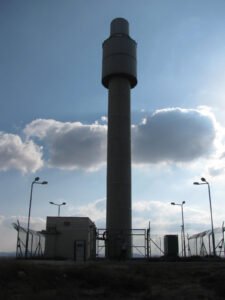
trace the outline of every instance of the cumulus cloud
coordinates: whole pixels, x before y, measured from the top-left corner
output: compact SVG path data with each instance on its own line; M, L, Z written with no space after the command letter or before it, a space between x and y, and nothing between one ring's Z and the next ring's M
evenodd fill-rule
M97 123L89 125L86 125L79 122L65 122L65 123L52 120L37 119L26 126L24 130L25 134L30 137L33 136L37 137L45 142L48 147L50 157L48 163L49 166L65 169L74 169L78 168L90 170L96 170L105 163L106 155L106 135L107 129L106 125L100 125Z
M151 114L146 114L140 125L132 125L132 159L135 164L154 164L163 162L170 163L189 162L198 158L210 156L216 148L216 137L218 133L214 116L206 108L192 109L170 108L158 110ZM45 143L49 151L49 157L48 166L66 169L74 169L79 168L89 170L95 170L105 164L106 160L106 141L107 125L96 123L88 125L77 122L59 122L54 120L38 119L32 122L25 127L24 132L29 138L33 137L37 137Z
M29 171L34 172L43 166L42 155L42 147L35 144L32 140L28 140L23 142L21 138L17 135L0 132L0 170L5 171L12 169L17 169L25 172Z
M44 149L46 160L46 166L70 170L75 169L82 169L90 171L94 171L98 169L106 163L106 146L107 124L100 124L98 121L93 124L83 124L79 122L61 122L50 119L37 119L26 125L24 132L27 138L24 143L18 135L0 133L0 170L8 170L13 168L21 170L25 172L29 170L33 172L43 166L42 153ZM211 169L212 174L219 174L221 166L214 165L215 157L215 153L217 153L217 161L220 162L218 158L224 153L224 146L221 142L224 137L224 129L217 123L214 115L205 106L197 109L192 109L170 108L158 110L151 114L143 112L144 116L141 123L137 125L132 125L132 160L135 165L140 165L164 163L183 163L193 161L201 157L213 158ZM108 118L102 117L102 121L106 122ZM41 146L37 146L39 142L44 146L43 150ZM33 138L37 138L35 143Z
M133 127L133 161L137 164L141 164L167 162L186 162L209 155L215 150L214 142L216 135L216 130L214 125L214 121L210 115L200 110L192 109L171 108L158 110L149 116L145 117L140 125Z

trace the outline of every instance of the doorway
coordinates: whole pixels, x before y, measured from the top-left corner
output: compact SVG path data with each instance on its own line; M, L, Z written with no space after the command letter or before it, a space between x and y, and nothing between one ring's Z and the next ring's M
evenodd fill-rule
M85 261L86 259L85 251L86 245L85 240L76 240L74 243L74 257L75 261Z

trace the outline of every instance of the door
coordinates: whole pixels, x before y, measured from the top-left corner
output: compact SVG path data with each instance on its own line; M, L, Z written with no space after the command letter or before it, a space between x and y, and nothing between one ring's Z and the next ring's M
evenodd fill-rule
M85 240L76 240L74 244L74 257L75 261L85 261L86 257L85 256Z

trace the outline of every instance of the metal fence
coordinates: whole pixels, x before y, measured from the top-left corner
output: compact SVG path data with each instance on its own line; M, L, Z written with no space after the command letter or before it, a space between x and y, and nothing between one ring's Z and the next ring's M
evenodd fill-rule
M164 255L164 246L162 237L150 234L150 225L148 229L132 229L131 234L132 246L131 244L133 258L149 258ZM187 237L187 256L202 256L213 255L212 232L211 230L207 230ZM45 235L40 232L29 229L28 257L40 257L44 255L45 241ZM27 229L20 225L19 221L12 224L17 232L16 257L25 257L26 240L27 234ZM224 234L225 228L223 223L221 228L214 228L216 252L217 256L225 256ZM105 254L106 229L97 229L96 253L97 257L104 258ZM183 257L183 252L179 254Z
M132 246L131 244L133 258L144 258L159 257L164 255L164 240L162 236L150 234L150 225L148 229L132 229L131 234ZM212 238L212 234L211 230L206 230L206 231L195 234L191 236L187 235L186 250L186 256L202 256L213 255ZM214 228L215 241L216 255L225 257L224 230L225 232L224 222L221 228ZM105 258L105 247L106 229L97 229L97 238L96 249L97 257ZM180 248L179 256L185 256L183 246L181 243Z
M213 255L212 231L211 230L207 230L202 232L201 232L188 237L188 252L189 256L202 256ZM215 241L216 255L220 256L224 256L225 254L224 239L224 234L225 228L223 223L221 228L215 228L214 231Z
M37 231L31 230L30 228L29 233L28 253L27 251L28 257L40 257L44 255L45 237L44 235ZM17 232L16 256L17 257L25 257L26 241L27 233L27 229L21 226L18 220L17 223L12 224L14 228Z
M130 235L131 233L131 239L132 243L131 247L132 251L132 257L135 258L149 258L155 256L160 256L164 255L164 251L162 249L161 241L161 237L157 236L150 236L150 228L146 229L132 229ZM105 253L106 233L106 229L97 229L96 255L99 258L105 258Z

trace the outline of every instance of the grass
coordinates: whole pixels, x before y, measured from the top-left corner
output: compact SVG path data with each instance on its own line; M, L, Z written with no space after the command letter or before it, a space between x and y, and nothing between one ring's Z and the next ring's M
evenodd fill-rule
M51 261L28 261L12 259L0 259L0 299L8 300L27 299L35 300L82 299L170 299L224 299L225 291L225 260L220 260L216 261L211 258L203 260L194 259L197 261L164 261L156 260L148 262L144 261L120 262L109 262L105 261L81 263L77 264L73 262Z

